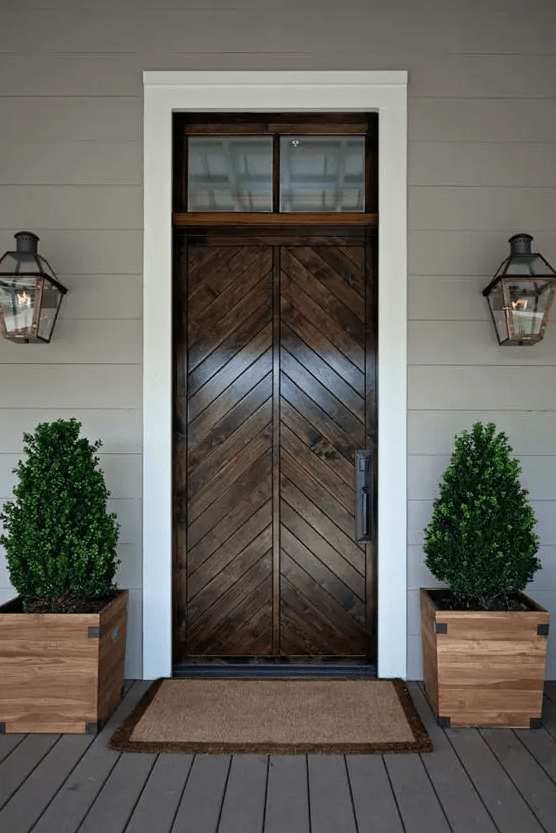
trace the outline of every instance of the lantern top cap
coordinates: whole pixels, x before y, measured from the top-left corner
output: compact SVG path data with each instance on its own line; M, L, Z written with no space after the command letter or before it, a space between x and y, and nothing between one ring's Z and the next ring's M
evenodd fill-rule
M22 253L35 254L37 253L37 245L40 238L34 233L26 231L21 231L14 234L16 241L17 251Z
M533 239L532 235L525 233L518 233L509 238L508 242L510 243L511 251L511 256L523 254L531 254L531 243Z

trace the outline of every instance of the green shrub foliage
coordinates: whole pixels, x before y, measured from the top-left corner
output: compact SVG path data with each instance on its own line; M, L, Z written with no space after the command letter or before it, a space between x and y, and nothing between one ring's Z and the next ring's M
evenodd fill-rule
M431 521L425 530L426 564L435 577L448 585L455 595L473 602L480 608L491 608L496 596L503 603L512 591L523 590L541 564L537 557L538 537L533 531L536 519L527 499L527 490L521 488L519 477L521 470L518 460L511 457L512 449L504 432L497 433L495 425L478 422L455 438L454 453L441 481L439 497L434 501Z
M95 453L101 445L100 439L92 444L85 438L79 438L81 423L74 419L38 424L33 434L23 434L24 450L28 457L13 470L18 476L18 482L13 491L16 500L6 502L0 515L5 529L0 541L5 547L11 583L22 598L25 610L34 599L49 599L53 610L61 599L91 598L108 596L115 591L114 576L119 562L116 557L116 546L119 530L115 515L107 512L108 491Z

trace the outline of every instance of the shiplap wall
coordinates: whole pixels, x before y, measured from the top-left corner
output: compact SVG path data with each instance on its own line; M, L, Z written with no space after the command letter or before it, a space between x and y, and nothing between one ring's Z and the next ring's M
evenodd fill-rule
M552 474L556 456L556 324L549 328L544 343L534 348L499 348L480 292L508 251L507 237L520 230L535 235L535 246L556 264L556 14L551 0L224 0L3 0L0 33L0 251L13 247L13 233L24 228L40 234L40 249L70 288L50 347L0 343L0 500L9 497L24 430L32 430L38 421L76 415L88 436L103 438L102 463L122 527L120 583L132 590L127 675L141 677L141 562L142 70L185 69L409 69L409 382L408 677L421 676L418 587L433 583L423 564L422 534L455 433L478 419L491 419L509 434L538 516L544 566L530 591L556 615L556 480ZM12 594L0 554L0 600ZM551 636L548 676L556 679L556 655Z

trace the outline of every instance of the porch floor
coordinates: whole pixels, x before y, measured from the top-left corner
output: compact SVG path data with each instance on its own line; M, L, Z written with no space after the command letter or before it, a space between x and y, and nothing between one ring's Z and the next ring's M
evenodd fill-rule
M534 730L439 729L417 683L410 683L413 698L435 746L430 754L269 756L249 755L220 756L120 753L107 749L107 740L150 684L140 681L128 684L126 696L115 715L98 736L0 735L0 830L9 833L239 833L489 833L556 833L556 681L545 684L544 727Z

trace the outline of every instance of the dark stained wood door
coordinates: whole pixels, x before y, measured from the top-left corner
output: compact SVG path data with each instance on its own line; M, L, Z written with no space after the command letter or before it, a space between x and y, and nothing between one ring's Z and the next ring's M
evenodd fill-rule
M375 356L376 313L373 251L370 244L347 245L322 240L316 245L283 243L217 245L208 241L184 243L176 281L175 352L175 447L174 496L175 563L174 584L175 660L222 657L374 660L375 602L375 546L355 541L354 451L376 447Z

